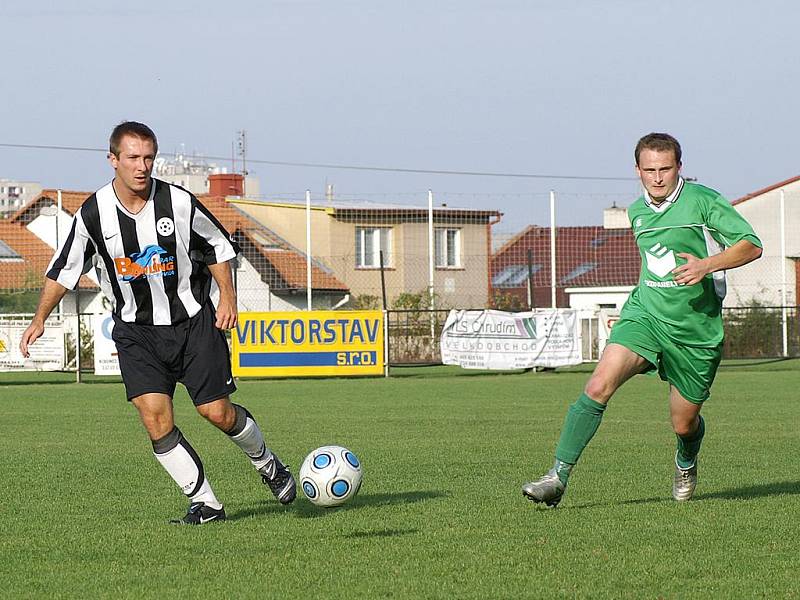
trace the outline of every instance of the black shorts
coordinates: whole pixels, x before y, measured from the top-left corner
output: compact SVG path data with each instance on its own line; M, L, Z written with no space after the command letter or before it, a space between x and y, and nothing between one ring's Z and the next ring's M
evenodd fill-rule
M115 316L112 337L116 345L123 380L128 400L146 393L162 393L173 397L177 381L184 383L195 406L201 405L228 395L236 391L232 376L229 350L225 334L215 327L215 310L208 302L194 317L176 325L144 325L124 322Z

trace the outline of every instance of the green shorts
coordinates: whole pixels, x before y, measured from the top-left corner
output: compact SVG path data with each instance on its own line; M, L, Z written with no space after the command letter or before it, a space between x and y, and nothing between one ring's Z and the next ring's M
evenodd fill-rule
M647 372L652 373L657 371L661 379L668 382L676 388L685 399L695 404L700 404L707 400L721 359L722 345L712 348L695 347L678 344L661 332L647 315L637 315L636 319L624 318L616 322L611 329L609 342L622 345L652 363Z

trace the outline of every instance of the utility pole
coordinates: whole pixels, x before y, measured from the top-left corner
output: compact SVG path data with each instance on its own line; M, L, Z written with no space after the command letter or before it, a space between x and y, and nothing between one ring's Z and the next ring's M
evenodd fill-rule
M242 129L242 130L237 131L237 140L238 148L242 161L242 172L243 176L242 189L242 195L246 197L246 180L247 176L246 161L246 130Z

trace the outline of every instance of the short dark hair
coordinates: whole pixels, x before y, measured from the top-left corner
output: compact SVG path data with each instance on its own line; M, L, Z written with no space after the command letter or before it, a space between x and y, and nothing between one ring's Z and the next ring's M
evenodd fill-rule
M109 141L109 151L115 156L119 157L119 146L121 141L124 136L129 135L142 139L152 141L156 152L158 151L158 143L155 133L146 125L142 123L133 121L124 121L115 127L111 134Z
M641 150L646 149L658 151L673 151L677 164L681 163L682 152L679 142L672 136L666 133L654 133L643 136L638 142L635 149L635 158L636 164L638 167Z

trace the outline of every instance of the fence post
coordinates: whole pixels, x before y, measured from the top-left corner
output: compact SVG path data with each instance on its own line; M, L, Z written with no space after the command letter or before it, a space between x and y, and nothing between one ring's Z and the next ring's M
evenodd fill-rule
M535 307L534 286L532 264L533 259L532 254L532 250L529 248L527 251L528 284L528 306L529 310L533 310Z
M555 198L555 193L552 189L550 192L550 218L551 248L551 305L554 310L557 306L556 291L556 237Z
M431 189L428 192L428 230L429 252L429 282L428 286L429 296L430 322L430 330L431 340L433 344L435 334L434 319L435 317L433 312L435 308L434 291L434 272L435 250L434 236L433 217L433 195Z
M786 250L785 219L785 194L783 188L780 191L780 222L781 254L781 279L782 283L781 287L782 325L782 342L783 358L788 357L787 303Z
M384 319L384 375L387 379L390 376L389 367L390 348L389 347L390 342L389 333L389 311L384 307L383 313Z
M57 208L55 218L55 247L57 252L60 245L60 237L59 232L60 218L62 207L62 189L57 189ZM63 297L57 305L57 314L60 320L63 313Z
M306 278L307 288L307 310L312 311L312 277L311 270L312 266L311 257L311 194L310 190L306 190L306 248L307 258L306 262L307 270Z
M379 250L380 272L381 285L382 297L382 307L385 312L387 309L387 298L385 280L384 259L384 255L383 250Z
M75 302L77 322L76 349L76 383L82 383L81 366L81 330L80 297L80 279L75 290Z

